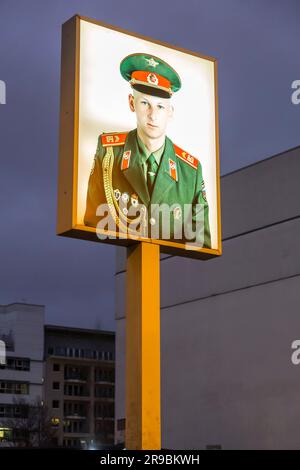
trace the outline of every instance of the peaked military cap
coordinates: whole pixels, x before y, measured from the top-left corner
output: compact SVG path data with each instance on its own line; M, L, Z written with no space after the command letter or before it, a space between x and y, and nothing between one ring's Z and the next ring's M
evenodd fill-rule
M133 88L143 93L166 98L170 98L174 92L178 91L181 87L181 81L177 72L167 63L158 57L143 53L137 53L126 56L122 61L120 65L120 71L123 78L129 82Z

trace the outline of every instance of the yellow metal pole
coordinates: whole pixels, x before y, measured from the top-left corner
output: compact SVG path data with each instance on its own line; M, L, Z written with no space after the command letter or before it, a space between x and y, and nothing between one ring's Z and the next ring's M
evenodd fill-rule
M125 448L131 450L156 450L161 449L160 368L160 246L145 242L141 242L133 248L128 249L127 257L126 292L126 426Z

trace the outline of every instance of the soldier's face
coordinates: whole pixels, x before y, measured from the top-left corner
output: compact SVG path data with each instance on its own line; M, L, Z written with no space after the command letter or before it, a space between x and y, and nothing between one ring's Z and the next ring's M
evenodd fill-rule
M165 134L167 125L169 120L172 116L173 112L173 107L170 102L170 99L166 99L141 93L135 90L134 95L130 94L129 97L129 104L131 111L136 112L137 122L137 127L140 133L151 139L155 139L159 138Z

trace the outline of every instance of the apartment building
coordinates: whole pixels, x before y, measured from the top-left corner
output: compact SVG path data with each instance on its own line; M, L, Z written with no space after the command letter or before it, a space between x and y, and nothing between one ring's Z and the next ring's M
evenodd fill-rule
M29 438L29 430L22 425L28 416L29 406L34 406L42 402L43 392L44 326L44 306L18 303L6 305L0 305L0 340L4 346L5 358L4 363L0 365L0 447L12 441L21 441Z
M105 447L114 443L114 399L115 361L114 332L46 325L45 330L45 388L44 392L45 402L50 413L53 425L57 430L58 444L62 446L89 449Z

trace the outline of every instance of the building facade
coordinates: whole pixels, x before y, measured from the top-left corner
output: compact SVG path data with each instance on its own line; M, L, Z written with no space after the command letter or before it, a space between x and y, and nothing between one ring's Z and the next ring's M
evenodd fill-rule
M76 328L69 328L47 325L45 329L45 402L49 411L53 424L57 429L58 445L66 447L75 447L87 449L99 448L114 444L114 404L115 360L114 333L96 330L87 330Z
M300 368L291 361L293 341L300 338L300 253L297 245L300 235L300 147L291 150L221 177L221 190L223 254L220 258L204 261L163 255L161 262L161 355L162 447L169 449L202 449L216 447L227 449L299 449L298 424L300 420L299 396L300 392ZM116 442L124 440L125 396L125 286L126 250L118 247L116 278L117 293L116 312Z
M25 430L22 424L28 414L28 408L23 406L25 403L34 406L40 404L43 396L44 322L44 306L15 303L13 304L0 306L0 339L5 347L5 364L0 365L0 444L10 443L13 439L21 441L25 438L24 434Z
M115 338L114 332L44 325L44 306L15 303L0 306L0 342L1 346L0 377L0 446L60 446L90 449L110 446L114 444L114 424Z

